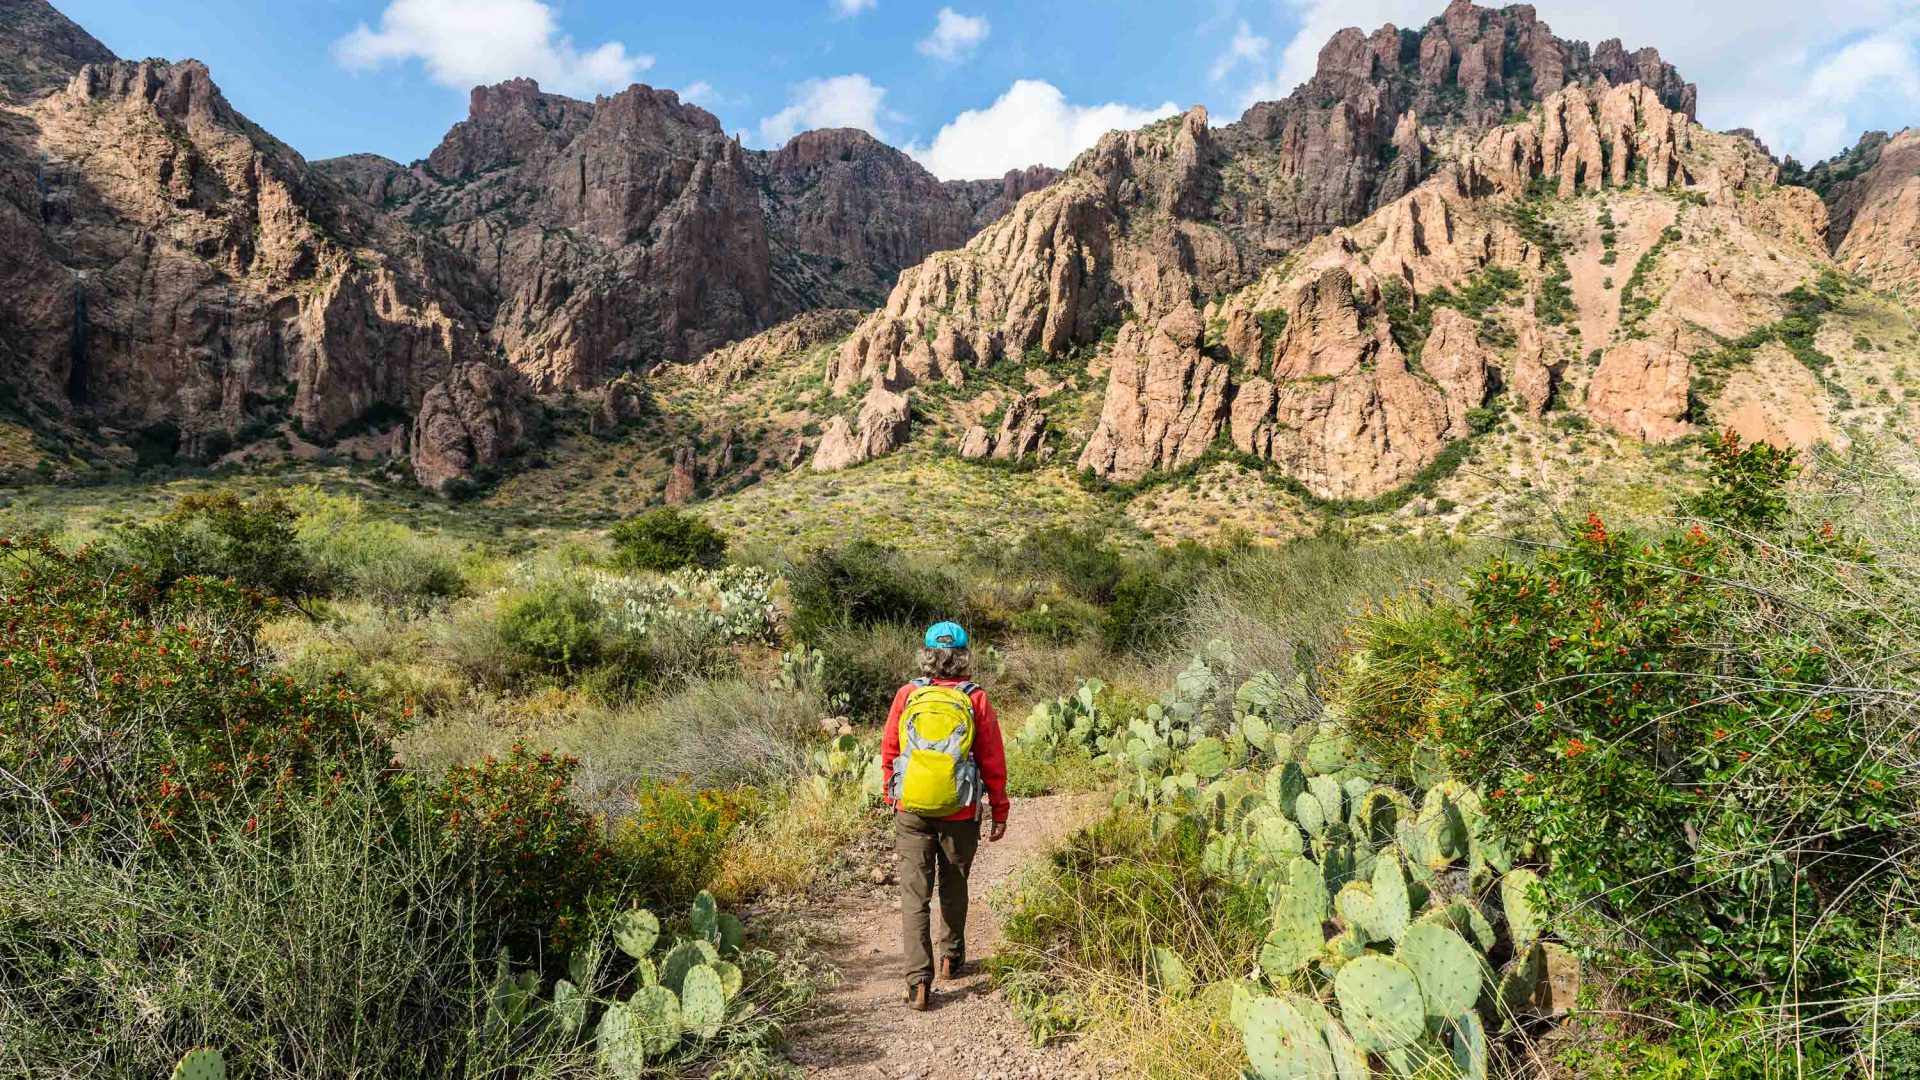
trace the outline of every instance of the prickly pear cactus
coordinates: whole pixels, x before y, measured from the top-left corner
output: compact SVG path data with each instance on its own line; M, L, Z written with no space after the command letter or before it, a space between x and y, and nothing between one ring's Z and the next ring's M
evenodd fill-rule
M738 995L743 986L743 974L740 968L734 964L725 960L709 965L719 977L725 996L729 1001Z
M1367 1051L1383 1051L1411 1045L1421 1039L1425 1032L1425 1010L1417 978L1405 964L1388 956L1369 954L1342 966L1335 978L1335 992L1343 1017L1359 1047Z
M597 941L584 943L577 946L570 952L567 959L568 977L576 987L591 988L594 984L600 968L602 953L601 945Z
M1209 737L1200 740L1192 746L1188 752L1188 763L1194 774L1202 779L1215 779L1225 772L1228 762L1226 750L1220 739Z
M716 939L718 928L718 910L714 897L707 890L703 890L695 896L690 913L690 923L695 934L710 941Z
M607 1007L596 1030L595 1037L596 1055L603 1070L618 1080L640 1080L646 1071L647 1047L638 1027L632 1007L626 1002L614 1002Z
M720 975L711 967L701 963L686 972L680 997L681 1017L686 1030L692 1036L704 1040L715 1038L725 1023L727 1008L727 996Z
M1504 875L1500 881L1500 894L1514 953L1518 955L1525 952L1542 934L1544 921L1537 906L1535 896L1541 882L1534 872L1525 868L1518 868Z
M1488 1080L1489 1052L1484 1028L1478 1016L1471 1011L1464 1011L1444 1026L1450 1038L1452 1062L1462 1080Z
M1296 1004L1298 999L1291 995L1286 998L1265 997L1253 1000L1244 1011L1245 1022L1242 1029L1250 1066L1258 1080L1304 1080L1333 1076L1333 1060L1322 1031Z
M647 957L659 940L660 926L659 919L646 909L634 908L617 916L613 923L613 934L616 945L631 958L638 960Z
M693 967L705 963L709 958L697 947L704 942L683 941L668 953L661 965L659 975L659 985L675 993L679 992L687 972Z
M674 993L661 986L648 986L637 991L627 1004L632 1018L634 1034L647 1057L660 1057L672 1051L680 1042L685 1032L679 1000Z
M584 1026L589 999L573 982L563 979L556 982L549 1010L554 1026L563 1034L569 1037L577 1034Z
M1298 796L1294 804L1293 817L1303 831L1312 837L1319 838L1325 834L1327 826L1326 816L1321 801L1309 791Z
M1372 874L1372 891L1377 922L1375 929L1381 938L1397 941L1407 932L1412 913L1408 884L1397 852L1389 850L1376 856Z
M1328 908L1327 894L1318 869L1311 861L1296 857L1288 865L1285 878L1274 889L1274 927L1262 947L1259 959L1260 968L1273 978L1284 978L1303 968L1320 953L1325 942L1322 924Z
M746 934L744 925L738 918L730 914L721 913L716 918L716 942L721 952L728 955L736 955L744 948Z
M172 1070L171 1080L226 1080L227 1073L223 1057L216 1051L208 1049L198 1049L185 1054Z
M1163 947L1155 947L1151 953L1152 962L1148 972L1153 984L1163 995L1171 997L1184 997L1191 993L1193 986L1193 978L1187 966L1177 953Z
M1451 1019L1470 1009L1478 999L1486 980L1485 965L1477 951L1452 929L1432 924L1410 926L1394 955L1414 973L1425 1005L1426 1015L1436 1021Z

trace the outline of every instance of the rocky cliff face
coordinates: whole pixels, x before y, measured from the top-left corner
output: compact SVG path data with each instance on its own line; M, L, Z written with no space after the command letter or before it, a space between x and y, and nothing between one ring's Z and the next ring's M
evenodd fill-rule
M1889 137L1885 132L1868 132L1853 150L1812 168L1806 180L1828 205L1831 216L1829 239L1839 265L1876 286L1911 300L1920 300L1920 129L1907 129Z
M10 29L40 32L24 53L47 64L30 83L39 93L0 109L0 309L1 373L34 415L82 423L109 439L137 428L191 456L209 457L277 421L290 421L320 439L365 418L411 412L456 365L479 358L486 304L464 259L381 218L233 110L200 64L88 60L50 90L57 67L95 52L76 28L63 33L45 4L14 4L0 14Z
M439 236L473 260L500 301L491 339L537 391L593 386L622 370L690 360L803 312L826 308L875 306L891 287L900 269L941 250L959 246L1027 189L1050 181L1051 170L1027 170L990 183L943 184L910 158L860 131L840 129L802 133L776 152L747 151L723 132L716 118L671 93L641 86L589 103L543 92L529 79L474 90L469 114L425 161L409 167L364 154L320 163L339 182L400 220Z
M1422 30L1343 31L1325 47L1315 77L1284 101L1255 105L1238 122L1213 130L1201 108L1138 131L1111 134L1076 161L1066 177L983 231L961 251L942 253L903 274L885 308L862 323L829 373L839 393L875 379L895 388L1035 352L1055 355L1092 344L1128 310L1151 322L1252 282L1262 268L1334 227L1352 224L1411 191L1444 163L1442 144L1484 131L1514 111L1572 88L1636 79L1637 94L1604 117L1581 116L1585 127L1549 130L1539 140L1578 158L1566 167L1566 184L1591 187L1627 158L1600 160L1626 136L1617 126L1645 113L1670 129L1674 114L1684 123L1694 107L1694 90L1650 48L1629 54L1616 40L1594 48L1556 38L1526 5L1492 11L1458 0Z

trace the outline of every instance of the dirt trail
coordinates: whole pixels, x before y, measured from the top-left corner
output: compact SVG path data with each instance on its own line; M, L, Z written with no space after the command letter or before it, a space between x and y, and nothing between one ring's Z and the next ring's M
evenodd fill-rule
M805 920L820 938L825 957L841 972L841 983L827 994L821 1015L795 1031L788 1055L811 1076L828 1080L1010 1080L1014 1078L1089 1080L1113 1076L1072 1046L1033 1048L1023 1023L975 963L966 978L936 985L932 1010L922 1014L906 1010L902 1002L904 961L899 947L898 888L890 874L886 883L811 912ZM1079 795L1014 800L1007 837L997 845L982 841L971 873L968 948L973 959L989 956L998 943L1002 919L1000 887L1080 826L1097 817L1102 800Z

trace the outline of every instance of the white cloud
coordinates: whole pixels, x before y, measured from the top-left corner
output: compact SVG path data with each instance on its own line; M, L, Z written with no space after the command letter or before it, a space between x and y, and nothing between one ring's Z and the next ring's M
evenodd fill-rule
M558 27L555 9L540 0L392 0L380 17L378 30L362 24L333 44L337 60L355 71L420 60L435 83L460 90L517 77L534 77L548 90L581 96L623 89L654 63L651 56L629 53L623 44L611 41L582 52Z
M810 79L790 87L788 105L778 112L763 119L760 124L761 137L767 145L778 146L804 130L840 127L863 129L877 138L886 140L883 127L885 90L860 73L823 79Z
M974 179L1000 176L1009 170L1038 163L1062 168L1109 130L1135 128L1180 111L1171 101L1148 109L1115 103L1087 106L1071 104L1060 90L1043 80L1019 80L988 108L965 111L940 129L928 147L910 146L907 151L941 179Z
M717 107L725 102L725 96L717 90L711 82L704 80L699 80L682 87L678 92L679 97L686 102L710 109Z
M1236 31L1228 46L1216 60L1210 71L1210 80L1216 83L1222 82L1233 72L1243 65L1251 65L1258 68L1264 65L1272 42L1266 37L1254 33L1247 21L1243 20L1238 23Z
M863 10L871 9L877 6L877 0L832 0L832 6L838 16L847 17L856 15Z
M917 43L917 50L925 55L950 62L956 62L973 52L989 35L989 22L984 16L971 16L959 14L949 7L943 7L937 14L935 27L931 34Z
M1813 160L1834 154L1869 127L1895 129L1920 119L1920 77L1914 73L1920 50L1920 6L1915 0L1849 0L1845 3L1808 4L1801 0L1615 0L1606 4L1573 0L1539 3L1539 17L1560 36L1594 43L1620 37L1630 49L1651 45L1700 88L1699 114L1708 127L1753 127L1775 152ZM1385 22L1418 29L1436 14L1436 0L1284 0L1278 62L1261 66L1261 76L1242 88L1240 104L1284 96L1312 75L1320 49L1336 30L1353 25L1370 31Z

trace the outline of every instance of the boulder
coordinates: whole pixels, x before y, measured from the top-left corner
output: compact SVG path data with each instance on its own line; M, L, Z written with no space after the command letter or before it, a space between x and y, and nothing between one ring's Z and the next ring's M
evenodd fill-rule
M427 490L444 495L457 481L471 481L478 470L502 465L524 435L519 406L519 389L512 374L477 362L458 366L444 382L434 385L424 396L414 426L411 456L416 480Z
M844 417L835 417L826 428L812 463L815 472L835 471L865 462L904 445L911 430L911 406L906 396L876 384L869 391L856 421L850 425Z
M1588 386L1585 409L1592 420L1631 437L1651 443L1674 441L1692 432L1686 419L1692 366L1688 357L1673 346L1643 339L1620 342L1607 349Z

